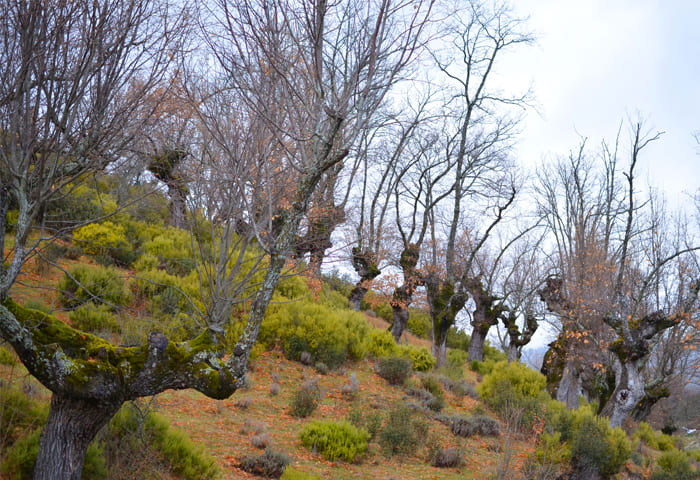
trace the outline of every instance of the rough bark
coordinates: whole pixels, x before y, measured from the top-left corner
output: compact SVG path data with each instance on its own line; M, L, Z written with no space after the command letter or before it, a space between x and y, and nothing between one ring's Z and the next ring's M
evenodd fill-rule
M566 363L560 380L557 387L556 396L556 400L565 403L568 409L577 409L579 406L579 398L582 393L582 382L578 364L570 358Z
M529 313L525 313L525 325L523 331L521 332L516 322L516 314L510 310L501 316L501 320L507 332L508 338L508 345L507 350L508 362L514 362L519 360L521 354L522 348L530 342L534 334L538 328L538 324L535 316Z
M34 480L54 480L58 478L74 480L80 480L85 453L89 444L98 432L111 418L118 411L122 404L119 400L108 402L91 400L77 399L60 395L52 395L48 419L41 436L40 443L40 453L34 467Z
M619 427L632 412L645 395L643 373L641 368L634 362L621 362L617 360L614 366L616 388L610 398L601 411L601 415L608 417L612 427Z
M505 307L498 302L498 298L488 293L483 286L480 278L469 279L466 286L475 305L471 321L472 331L468 355L468 361L483 361L484 349L486 338L491 327L497 324L502 313L505 313Z
M355 270L360 277L360 279L349 295L349 300L351 305L354 310L359 311L361 307L361 303L368 290L368 284L382 272L378 267L375 256L372 252L364 251L357 247L353 247L352 252L352 263Z
M428 280L426 283L433 333L433 339L432 352L436 359L436 365L439 367L445 365L446 361L446 348L447 336L450 328L454 325L457 313L464 307L467 299L466 295L460 291L455 292L454 284L447 282L441 284Z
M397 344L401 337L406 328L409 317L409 313L408 308L411 304L416 287L423 284L422 279L416 268L419 258L420 250L416 244L410 244L403 249L400 258L400 267L401 265L404 280L403 284L395 289L393 295L391 303L393 315L391 332Z

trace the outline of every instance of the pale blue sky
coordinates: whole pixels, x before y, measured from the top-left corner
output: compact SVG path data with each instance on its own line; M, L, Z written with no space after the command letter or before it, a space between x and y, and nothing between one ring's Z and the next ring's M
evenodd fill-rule
M596 144L603 138L613 141L621 119L641 114L649 128L666 132L662 139L649 148L641 160L641 172L650 177L653 184L664 189L674 204L684 191L695 192L700 186L700 149L691 133L700 131L700 0L516 0L512 3L518 15L531 17L528 23L539 39L536 45L513 52L503 59L500 82L526 87L532 82L540 114L531 111L527 114L518 151L519 158L528 165L540 164L543 156L566 152L578 144L578 134L588 137L591 145Z

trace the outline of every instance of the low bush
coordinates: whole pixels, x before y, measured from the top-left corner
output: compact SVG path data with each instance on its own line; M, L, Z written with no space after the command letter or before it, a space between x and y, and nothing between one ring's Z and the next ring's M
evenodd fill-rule
M495 365L492 373L485 375L481 384L477 390L482 400L502 416L506 415L514 410L522 411L522 426L526 428L531 427L536 417L542 417L543 406L549 398L548 394L544 391L546 380L544 376L522 364L514 362L501 362Z
M357 378L357 374L353 372L350 376L348 382L342 385L341 390L344 397L351 400L356 398L359 394L359 383Z
M467 417L457 415L442 417L441 420L449 426L452 433L457 436L466 437L471 437L476 435L485 436L500 436L500 425L496 420L485 415L479 414Z
M574 413L575 433L571 441L571 462L578 472L584 475L593 475L597 473L607 478L619 472L629 458L631 451L631 445L625 433L619 428L614 429L610 427L607 419L596 417L590 408L581 408Z
M22 391L18 387L8 386L0 386L0 451L12 444L25 432L43 426L46 420L48 413L48 404L40 404L32 400Z
M376 366L376 370L378 375L386 380L392 385L400 385L404 383L406 379L410 377L413 372L412 363L408 359L400 357L387 357L378 359Z
M456 468L462 466L464 463L464 452L455 448L438 448L431 451L430 460L431 465L438 468Z
M640 422L638 428L633 437L636 440L641 441L646 445L651 448L665 452L673 450L675 447L672 435L655 432L649 424L645 422Z
M116 306L122 306L127 304L129 300L129 293L123 279L118 271L110 267L91 267L84 265L78 265L67 272L59 281L58 285L60 302L65 308L74 309L87 302L104 303Z
M283 474L280 478L280 480L323 480L321 477L308 473L297 470L291 467L286 467Z
M17 364L17 360L16 359L10 350L0 345L0 365L13 366Z
M127 240L124 229L121 225L106 221L107 222L88 224L73 231L73 239L76 245L80 247L85 253L99 259L101 263L110 264L114 263L121 266L128 266L135 260L136 256L130 244Z
M296 302L273 305L269 310L262 324L258 341L270 348L280 341L287 359L300 361L302 352L309 352L313 362L322 362L330 369L335 369L347 359L358 360L366 356L370 327L363 315L349 310L333 310L308 298L305 298Z
M381 412L377 410L369 410L365 407L356 402L348 412L346 419L357 428L365 431L369 434L370 439L374 439L382 426L383 420L383 416Z
M145 471L154 471L162 467L187 480L203 480L218 477L218 468L214 459L204 452L204 449L194 444L188 436L180 431L172 428L164 417L148 409L140 409L136 403L128 403L114 416L100 439L107 456L108 465L118 465L118 471L110 470L110 478L133 478L138 475L144 475Z
M371 436L366 431L358 429L353 425L346 421L336 422L324 422L316 421L304 427L300 433L300 439L303 445L308 448L316 451L328 460L342 459L348 462L353 462L364 454L367 448L367 442Z
M403 345L399 347L400 355L404 356L410 359L414 370L420 372L426 372L432 370L436 364L436 360L428 350L426 347L422 347L418 348L411 345Z
M267 448L263 454L255 456L250 456L246 457L242 460L241 467L246 472L259 476L270 478L281 478L286 467L291 461L289 457L283 453L277 452Z
M120 323L113 313L111 307L104 305L96 305L92 302L87 302L69 313L68 316L73 327L86 332L109 332L118 333L120 330Z
M400 455L412 453L417 447L423 443L427 433L427 424L421 419L417 415L409 406L403 403L397 403L388 412L385 424L379 433L378 438L379 443L385 456L390 457L394 455Z
M387 357L396 355L398 352L398 348L392 335L388 330L373 329L369 334L368 347L367 345L368 354L375 358Z
M307 380L292 395L290 405L290 414L298 418L304 418L309 416L317 407L321 399L321 392L317 381L313 380Z
M687 453L677 450L672 450L664 453L657 460L658 467L654 472L652 476L652 480L692 480L700 478L700 472L691 465L690 459Z
M15 442L5 453L5 459L0 467L0 471L15 480L31 480L33 476L34 465L38 455L40 439L42 428L36 428L29 431ZM100 480L109 478L108 472L105 463L104 453L98 444L94 442L89 445L84 460L82 474L82 480Z
M414 335L423 339L428 339L431 333L432 325L430 317L428 313L419 310L409 309L409 318L406 327L406 329Z
M188 231L172 227L163 230L149 241L146 241L142 246L144 253L158 258L159 264L168 274L179 276L185 276L193 270L195 263L191 237Z

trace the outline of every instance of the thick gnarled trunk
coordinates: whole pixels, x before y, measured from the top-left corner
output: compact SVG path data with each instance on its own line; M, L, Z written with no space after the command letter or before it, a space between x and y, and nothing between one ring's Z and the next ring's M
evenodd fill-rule
M378 266L373 252L364 251L357 247L352 248L352 263L355 270L360 277L360 279L349 295L349 301L353 309L357 311L361 310L361 304L364 297L368 290L368 286L372 280L382 273Z
M609 417L611 427L619 427L632 412L645 395L645 385L642 370L635 361L622 362L616 359L614 367L616 386L613 393L601 411L601 415Z
M483 361L484 349L486 337L486 333L488 330L484 331L484 329L478 328L474 328L472 332L468 352L468 361Z
M420 252L419 247L415 244L409 244L402 252L400 258L400 265L402 269L404 281L403 284L395 289L391 303L393 315L392 322L391 331L396 343L399 343L401 337L407 325L409 317L409 313L408 308L411 304L416 287L423 284L421 276L416 269Z
M118 401L109 402L71 398L63 395L53 394L47 422L41 434L39 453L35 464L33 480L50 480L61 479L80 480L84 459L88 446L100 429L109 422L112 417L121 407L122 402Z

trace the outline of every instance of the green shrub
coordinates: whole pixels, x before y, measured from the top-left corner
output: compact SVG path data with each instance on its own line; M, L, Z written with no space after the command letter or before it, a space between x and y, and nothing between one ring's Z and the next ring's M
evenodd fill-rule
M17 364L17 361L11 351L4 347L0 345L0 365L13 366Z
M321 477L308 473L297 470L291 467L286 467L284 472L280 478L282 480L323 480Z
M332 289L325 284L323 284L318 302L319 303L333 310L348 309L349 305L348 295L344 295L338 291Z
M196 445L183 433L171 427L167 419L147 408L140 408L137 402L131 402L124 405L111 420L107 428L102 431L98 437L99 442L103 446L109 465L114 465L119 471L110 471L111 477L124 479L160 477L164 469L188 480L203 480L218 477L218 469L213 458L206 454L202 448Z
M129 293L122 278L117 270L109 267L90 267L83 265L78 265L65 274L59 281L58 287L60 291L59 298L62 305L67 308L74 309L87 302L102 302L117 306L126 305L129 300Z
M376 410L368 410L365 406L355 403L348 412L346 419L357 428L365 431L369 434L370 439L374 439L377 434L381 429L383 420L383 416L381 412Z
M8 475L15 480L31 480L36 459L38 455L40 438L42 428L35 428L15 442L6 453L4 461L0 467L0 471ZM98 480L108 478L108 473L105 465L104 454L100 447L94 442L88 446L84 460L82 475L82 480Z
M429 314L423 311L413 309L409 309L409 318L406 327L406 329L416 336L423 339L428 339L432 330L432 323Z
M457 367L461 370L463 366L467 364L468 358L468 353L462 350L458 349L451 349L447 351L446 360L447 366L452 368ZM463 372L460 374L463 375Z
M274 305L270 308L262 324L258 341L267 346L273 346L280 340L286 357L299 362L301 353L305 351L311 353L313 362L323 362L332 370L349 358L355 360L363 358L367 352L367 339L371 328L362 314L348 310L334 311L323 305L316 303L311 299L306 298L299 301Z
M658 467L652 476L652 480L691 480L700 478L700 472L691 465L689 457L686 452L679 451L674 449L666 452L661 455L657 461Z
M386 419L386 423L379 433L378 440L384 454L388 457L398 454L399 455L411 453L424 441L427 433L427 424L419 418L413 410L407 405L403 403L396 403L389 411Z
M57 196L57 200L50 202L47 209L46 222L48 227L66 228L68 226L73 226L88 222L103 216L113 214L118 210L118 205L112 196L102 191L99 185L89 186L85 183L77 186L67 185L62 193Z
M317 381L308 380L301 385L292 395L290 403L290 414L298 418L304 418L309 416L317 407L321 399L321 392L319 387Z
M120 324L109 306L105 305L96 305L92 302L87 302L68 314L73 327L86 332L101 332L105 331L117 333L120 331Z
M448 330L446 342L446 346L451 349L458 349L467 352L469 348L470 342L470 337L467 333L462 330L457 330L454 326Z
M90 224L79 228L73 231L73 237L75 244L79 246L86 254L103 259L103 263L114 263L118 265L125 266L130 265L135 259L136 255L126 238L124 228L120 225L107 221L106 222Z
M275 290L281 295L290 300L299 299L310 294L310 290L303 276L296 274L291 274L291 275L282 277Z
M532 409L545 398L544 390L546 383L545 377L538 372L529 368L523 364L514 362L501 362L496 364L492 372L484 376L482 383L477 389L483 401L488 405L501 414L505 414L507 408L523 409Z
M378 359L376 369L378 375L388 381L392 385L400 385L404 383L406 379L412 375L413 371L411 362L408 359L400 357L386 357Z
M156 413L150 413L146 418L146 431L152 435L152 444L169 463L170 470L188 480L202 480L214 478L218 475L218 468L213 458L206 454L203 448L195 445L185 433L170 427L168 420Z
M383 319L388 322L391 322L393 319L393 310L391 306L387 303L381 303L374 306L373 310L377 316Z
M16 229L17 223L19 216L19 211L16 209L12 209L7 212L5 220L5 233L14 233L15 229Z
M23 306L28 309L35 310L45 313L50 314L53 308L39 300L33 299L29 299Z
M398 348L392 335L388 330L373 329L369 334L368 351L369 355L375 358L393 356L398 353Z
M638 428L633 437L634 439L642 441L646 445L651 448L665 452L673 450L675 448L674 444L673 437L669 435L655 432L649 424L645 422L640 422Z
M583 408L575 412L575 434L571 441L571 461L574 467L581 473L585 475L590 475L596 472L607 478L619 472L629 458L631 451L631 445L625 433L619 428L612 429L607 419L596 417L590 408Z
M280 478L286 467L291 461L288 456L282 453L274 451L268 447L263 454L256 456L249 456L244 458L241 464L241 468L245 471L252 474L268 478Z
M403 345L399 347L400 354L410 359L414 370L420 372L426 372L432 370L436 364L436 360L428 350L426 347L422 347L418 348L411 345Z
M196 264L194 255L191 235L188 231L172 227L168 227L155 236L150 240L145 242L142 246L144 253L158 258L161 266L168 274L179 276L184 276L191 272Z
M42 426L46 421L48 414L48 404L39 403L32 400L22 391L19 388L11 386L4 386L0 388L0 450L10 445L26 432Z
M14 442L6 453L4 461L0 467L0 471L9 475L9 478L20 480L31 480L34 466L38 453L41 428L36 428L27 435Z
M353 462L360 457L364 455L370 435L365 431L357 428L348 422L344 421L338 422L327 422L315 421L303 428L300 433L300 440L304 446L319 453L328 460L342 459L348 462Z

